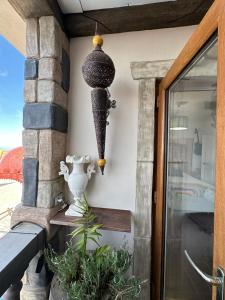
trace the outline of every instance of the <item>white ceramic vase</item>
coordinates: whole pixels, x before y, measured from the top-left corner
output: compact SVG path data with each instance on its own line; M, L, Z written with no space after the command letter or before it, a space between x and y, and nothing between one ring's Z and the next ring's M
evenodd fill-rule
M69 208L66 212L65 214L71 216L82 216L82 212L79 208L82 204L85 191L89 180L90 180L92 173L95 173L95 167L93 162L91 161L90 156L75 156L77 155L69 156L69 154L66 158L66 162L62 161L60 163L60 170L59 175L64 175L64 178L67 183L68 181L68 186L74 197L74 201L70 204ZM69 169L66 164L67 163L69 163L73 164L73 168L71 173L69 175ZM85 173L84 168L84 164L89 164L87 168L87 173Z

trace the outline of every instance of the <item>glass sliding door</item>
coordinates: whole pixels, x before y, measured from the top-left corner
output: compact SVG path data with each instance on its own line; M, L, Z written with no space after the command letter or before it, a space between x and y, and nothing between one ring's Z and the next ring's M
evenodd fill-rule
M165 216L164 267L164 281L163 300L197 300L201 299L208 300L212 299L212 289L193 268L188 260L189 256L202 271L212 275L213 263L213 232L214 210L215 180L215 156L216 134L216 104L217 82L217 39L215 36L202 50L193 62L168 90L167 113L167 132L165 198Z

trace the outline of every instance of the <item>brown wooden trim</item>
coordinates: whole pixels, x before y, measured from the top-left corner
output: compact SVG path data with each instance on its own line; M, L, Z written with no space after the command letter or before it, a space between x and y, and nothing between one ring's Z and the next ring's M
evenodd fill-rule
M157 159L156 164L157 162L156 173L156 202L154 206L153 227L153 246L152 251L153 249L152 270L153 270L152 275L152 299L157 300L155 299L160 299L161 275L162 246L163 226L163 188L164 184L163 180L164 168L164 141L165 107L165 90L160 89L159 92L158 124L157 149Z
M224 249L225 237L225 216L224 218L225 210L225 181L224 183L225 175L225 80L224 82L225 74L225 10L223 10L222 14L219 19L218 28L218 54L217 89L217 102L216 125L216 190L215 199L214 222L214 248L213 252L214 254L213 259L214 257L213 265L215 270L216 267L221 266L225 271L225 253ZM215 298L215 292L214 294L214 300Z
M224 247L220 246L224 243L225 227L225 219L223 213L225 210L225 184L222 182L225 177L225 144L220 142L225 139L225 127L224 123L225 109L225 26L225 0L216 0L187 43L165 77L160 84L158 129L157 168L157 178L156 182L157 194L157 200L155 208L154 224L153 229L153 268L152 272L153 300L160 300L161 286L161 279L163 236L163 224L164 218L163 214L164 200L164 185L163 181L164 173L164 159L165 115L166 91L168 88L187 65L200 50L211 36L217 30L219 22L219 30L218 85L217 89L218 93L217 106L217 154L216 158L220 163L216 170L216 192L215 207L216 215L214 243L214 266L220 265L225 268L225 254Z

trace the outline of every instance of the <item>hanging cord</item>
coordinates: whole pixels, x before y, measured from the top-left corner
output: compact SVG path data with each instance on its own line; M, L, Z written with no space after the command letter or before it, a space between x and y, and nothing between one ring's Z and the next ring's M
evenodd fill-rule
M94 21L104 27L108 32L113 33L113 31L107 26L98 20L85 14L86 13L82 13L83 16Z
M96 22L95 29L95 35L98 35L99 34L98 29L98 22Z
M95 34L99 34L98 25L96 24L98 24L105 28L108 32L113 33L113 32L110 28L100 21L93 17L88 16L84 11L81 1L82 0L79 0L80 5L82 10L82 15L87 18L91 20L96 22Z

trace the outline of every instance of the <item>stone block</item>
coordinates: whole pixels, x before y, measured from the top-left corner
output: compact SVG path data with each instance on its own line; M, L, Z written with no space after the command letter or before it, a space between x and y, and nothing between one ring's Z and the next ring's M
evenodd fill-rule
M131 62L130 67L131 65L131 70L132 76L134 80L145 79L150 78L154 79L157 78L161 78L165 77L166 74L172 65L174 61L175 60L162 60L160 61L151 61L135 62Z
M23 112L23 125L25 129L52 129L57 130L61 132L67 132L68 122L68 114L64 109L57 105L48 103L28 103L30 104L25 104Z
M59 25L54 16L44 16L39 19L40 31L40 56L43 57L52 57L57 58L60 62L61 56L62 47L61 30L60 25Z
M68 93L70 84L70 61L69 56L65 50L63 48L62 51L62 86L64 90Z
M59 165L60 161L65 159L66 149L66 139L67 135L63 133L52 130L42 130L44 131L40 131L39 140L39 180L51 180L58 179Z
M45 228L47 233L47 240L50 240L55 234L59 227L50 225L50 221L56 214L60 208L59 206L49 209L46 208L30 207L19 204L16 207L11 218L11 228L18 224L22 222L30 222L36 224L37 224Z
M38 85L38 94L37 96L38 102L47 102L54 103L60 106L65 109L67 109L67 95L66 93L60 85L53 81L47 80L39 80Z
M155 120L154 122L155 110L155 79L150 79L146 80L139 80L139 91L138 114L138 130L137 153L137 161L153 161L154 157L154 126Z
M28 58L38 58L39 56L39 28L38 19L36 18L30 18L26 20L26 54Z
M151 227L152 213L151 215L152 207L152 193L153 171L153 163L149 162L137 162L136 179L136 199L135 204L134 225L135 223L134 230L134 235L140 237L147 238L145 237L151 238Z
M55 198L61 193L65 194L64 193L64 179L62 178L58 178L60 179L49 181L39 181L38 187L37 206L37 207L50 208L54 207L55 205Z
M25 62L25 67L24 76L25 80L30 79L37 79L38 75L38 60L36 59L27 59Z
M41 58L39 61L39 79L44 79L56 81L56 82L61 83L62 79L62 71L61 66L58 60L54 58Z
M35 207L36 205L37 197L38 177L38 160L33 158L25 158L23 161L23 186L22 199L22 203L24 206L28 206Z
M24 98L25 102L36 102L37 98L37 81L35 80L25 80L24 85Z
M22 134L23 147L24 151L24 157L29 158L27 157L34 158L38 158L38 154L39 136L39 131L35 130L24 130Z
M18 14L24 19L49 15L53 15L55 13L54 12L51 7L48 0L9 0L9 2L15 9Z
M150 287L151 259L151 241L150 239L142 238L134 238L134 275L138 278L142 280L148 280L142 287L142 292L140 298L142 300L149 300L150 298Z

